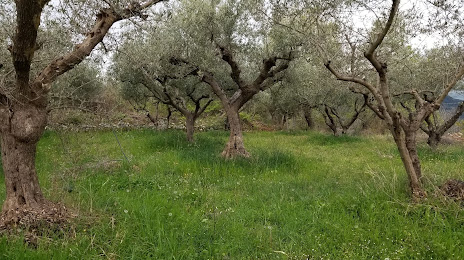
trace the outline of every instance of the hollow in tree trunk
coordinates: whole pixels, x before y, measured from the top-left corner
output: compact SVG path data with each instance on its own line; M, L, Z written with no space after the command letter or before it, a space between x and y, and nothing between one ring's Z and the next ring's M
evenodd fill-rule
M226 158L233 158L238 156L243 157L250 157L250 154L246 151L243 140L243 136L241 126L239 114L238 109L232 107L227 110L227 116L230 128L230 136L228 141L221 155Z

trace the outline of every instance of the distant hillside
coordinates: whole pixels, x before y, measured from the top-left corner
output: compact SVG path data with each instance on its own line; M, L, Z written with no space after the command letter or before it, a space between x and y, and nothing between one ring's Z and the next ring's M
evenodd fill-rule
M464 100L460 99L454 98L450 96L447 96L444 100L441 106L441 110L444 112L453 112L457 109L455 108ZM460 119L464 119L464 115L460 117Z
M455 99L464 100L464 91L460 90L453 90L449 92L449 96L450 96Z

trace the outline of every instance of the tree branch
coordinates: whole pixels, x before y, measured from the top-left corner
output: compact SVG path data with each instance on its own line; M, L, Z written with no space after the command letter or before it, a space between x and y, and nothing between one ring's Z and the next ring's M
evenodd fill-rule
M375 86L366 81L356 77L351 76L347 76L339 74L338 72L333 69L331 65L331 61L327 61L324 66L335 76L337 80L356 83L361 85L368 89L371 94L378 100L380 99L380 96L378 96L377 90Z
M364 55L371 63L380 75L386 74L385 73L386 64L381 64L383 63L379 62L375 56L375 52L378 47L383 41L385 37L389 31L393 23L393 21L396 15L399 6L400 0L392 0L392 6L390 11L388 20L385 26L380 34L378 34L376 40L371 43L368 49L364 54Z
M97 18L95 24L90 32L86 36L86 37L80 44L76 45L74 50L67 54L56 59L41 71L35 79L33 85L38 91L47 92L50 90L50 84L59 76L68 71L78 64L91 53L95 46L100 43L108 32L112 25L118 21L132 17L140 14L140 11L164 0L150 0L142 4L132 4L121 13L116 12L116 10L109 8L101 10L97 15Z
M454 125L464 112L464 101L462 101L456 109L455 112L452 117L447 120L438 130L439 134L442 135L450 128Z
M237 85L240 89L241 88L245 86L245 82L244 81L241 77L241 71L231 51L224 46L220 45L221 44L216 43L216 45L219 49L221 53L222 59L228 63L231 69L231 73L230 75L233 80Z
M436 99L435 104L440 105L449 93L455 86L462 78L464 75L464 64L462 64L460 69L453 79L449 82L448 83L444 89L444 90L440 96Z
M230 104L229 103L229 100L223 90L220 86L220 85L216 80L212 74L213 73L207 72L203 72L201 78L201 80L211 86L211 87L213 91L218 97L221 101L223 105L226 109Z
M197 112L197 114L198 116L202 114L211 103L213 100L211 97L204 105L204 106L200 108Z
M252 85L260 90L262 89L261 85L266 79L274 77L274 76L283 71L287 69L289 65L289 62L293 59L292 54L292 52L288 52L285 56L287 56L286 58L282 57L274 56L267 59L263 60L263 65L257 78L253 81ZM275 67L278 60L282 60L284 62L274 69L273 68Z

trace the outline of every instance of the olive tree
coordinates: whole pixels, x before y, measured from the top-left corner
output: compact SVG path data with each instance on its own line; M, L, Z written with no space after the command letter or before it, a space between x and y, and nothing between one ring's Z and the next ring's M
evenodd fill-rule
M118 78L122 83L122 89L123 97L128 100L136 107L146 107L147 102L155 103L160 102L168 106L181 113L185 118L185 124L188 142L194 142L194 130L196 121L211 103L213 101L210 88L195 76L178 70L163 57L164 49L160 47L164 43L161 41L151 42L150 40L145 44L138 43L139 49L135 46L125 46L124 51L121 49L115 60L114 70ZM148 55L151 59L144 59Z
M2 81L0 96L0 127L2 162L6 188L6 198L3 204L1 218L2 225L16 223L22 219L52 219L60 218L62 212L59 206L45 199L39 184L35 164L36 148L47 123L47 109L49 93L53 83L59 76L72 69L90 55L93 49L100 44L110 29L116 22L136 16L143 16L141 11L161 1L151 0L140 3L136 2L128 3L106 1L106 7L101 7L97 12L93 8L98 4L90 1L83 3L82 15L94 14L95 20L85 36L76 37L79 42L72 48L60 54L43 67L35 67L42 63L36 63L35 54L42 48L46 48L52 43L44 44L38 42L41 20L58 19L63 27L68 26L77 26L79 22L67 20L63 17L74 17L47 13L49 1L45 0L17 0L13 5L8 2L2 1L2 12L8 7L15 14L16 22L9 21L15 28L10 39L3 40L2 44L11 43L9 47L11 67L14 75Z
M420 73L423 75L421 84L426 87L420 92L424 99L433 99L440 93L443 83L443 78L452 78L456 68L458 68L464 55L461 48L451 45L446 45L441 47L435 48L427 51L422 61L417 64L421 68ZM421 128L428 136L427 143L431 148L436 149L445 133L457 122L464 112L464 101L459 103L453 111L443 111L441 114L440 111L435 111L425 118ZM462 81L457 83L456 89L460 89L463 86Z
M396 144L409 179L409 185L414 200L425 197L426 193L423 188L422 183L422 173L420 161L417 151L416 138L417 132L425 118L438 109L445 98L451 90L464 75L464 66L460 66L454 75L447 80L441 92L437 97L430 99L425 99L420 95L416 89L407 90L407 94L413 97L415 102L413 107L406 106L402 108L394 105L390 79L395 76L391 74L387 64L379 53L382 48L382 44L391 30L394 22L397 16L400 2L399 0L393 0L385 22L380 26L378 26L379 30L369 40L364 56L375 71L376 75L376 81L372 82L368 77L362 78L348 73L342 72L334 67L330 60L325 63L326 68L339 80L354 83L360 86L367 91L372 98L367 104L376 114L380 118L384 120L390 131Z
M244 145L242 130L239 114L242 107L258 93L269 88L282 79L290 63L294 59L296 47L292 42L291 34L287 35L288 42L280 42L283 28L276 29L268 22L265 12L266 1L236 1L232 0L212 2L196 0L194 1L182 1L175 12L173 28L177 32L173 45L184 46L184 50L173 54L171 60L172 64L189 71L193 75L197 75L199 79L209 85L220 101L226 114L230 128L230 134L229 139L222 153L222 157L229 158L239 156L246 157L250 156Z

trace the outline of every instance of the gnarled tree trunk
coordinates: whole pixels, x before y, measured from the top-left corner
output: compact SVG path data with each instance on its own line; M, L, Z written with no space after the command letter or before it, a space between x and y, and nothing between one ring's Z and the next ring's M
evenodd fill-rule
M56 209L53 204L46 200L43 195L40 188L36 171L35 162L36 150L37 144L45 128L47 119L47 115L45 107L37 107L33 105L22 105L18 104L13 106L9 113L2 112L2 119L5 123L1 129L1 145L2 159L6 188L6 197L2 209L2 224L7 225L10 223L15 223L25 215L32 214L37 218L42 218L47 215L51 215L56 213ZM54 217L53 220L60 220Z
M36 142L24 142L19 140L9 133L6 133L1 135L2 143L2 160L5 178L6 188L6 198L2 208L3 212L6 212L19 209L26 207L31 208L38 208L43 204L44 200L42 193L40 189L35 167Z
M227 118L229 123L230 129L230 134L229 139L221 155L226 158L233 158L238 156L245 157L249 157L250 155L246 150L244 145L243 138L242 130L239 115L238 108L230 107L227 111Z
M191 143L195 142L194 141L194 128L196 119L194 115L190 114L184 116L186 116L186 127L187 141Z
M154 125L156 128L158 125L158 121L156 116L156 118L152 116L150 112L146 112L146 115L147 117Z
M47 98L51 85L57 77L70 70L90 54L94 47L100 43L112 25L119 20L126 19L136 15L141 15L140 11L160 1L161 0L153 0L140 4L136 3L118 12L110 8L102 9L98 14L94 25L83 41L70 52L54 60L31 80L31 67L35 52L38 48L37 37L43 8L50 1L46 0L16 0L16 30L9 49L11 54L15 72L15 84L4 94L0 88L0 129L2 160L6 186L6 199L3 205L0 220L0 225L21 224L30 225L41 221L54 222L64 220L62 213L66 213L64 209L44 199L39 184L35 166L36 145L45 129L47 121Z

